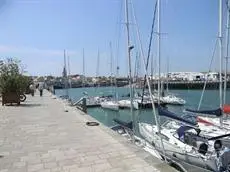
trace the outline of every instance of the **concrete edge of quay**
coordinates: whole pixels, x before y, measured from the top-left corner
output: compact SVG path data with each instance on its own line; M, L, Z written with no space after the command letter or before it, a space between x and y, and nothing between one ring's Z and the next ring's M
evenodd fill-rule
M126 139L126 138L115 132L113 130L106 126L102 123L88 114L74 107L69 105L63 105L67 107L69 111L70 109L76 113L80 113L75 115L81 115L83 119L84 117L85 122L98 122L99 124L100 125L96 127L98 127L105 132L111 136L122 144L124 145L134 152L136 156L141 158L142 159L151 166L155 167L156 169L161 171L164 172L178 172L177 170L162 160L159 159L155 157L148 152L134 144L130 141ZM64 103L64 104L67 103L62 100L62 99L55 96L55 100L56 99Z

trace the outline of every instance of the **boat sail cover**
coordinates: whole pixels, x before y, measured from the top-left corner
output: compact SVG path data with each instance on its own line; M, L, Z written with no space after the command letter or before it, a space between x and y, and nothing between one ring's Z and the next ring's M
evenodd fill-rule
M211 110L199 110L185 109L187 112L199 113L200 114L212 115L217 117L222 116L222 112L221 108L217 108L219 109Z
M200 133L200 129L197 129L190 126L185 126L184 125L180 126L177 130L177 133L180 140L183 140L185 135L185 132L188 130L193 129L198 133L196 134Z
M126 122L116 118L114 118L113 121L124 127L131 129L133 128L133 124L131 120L131 122Z
M167 109L160 106L158 108L158 114L161 116L169 117L170 118L178 121L192 126L196 126L197 124L197 122L187 120L179 116L174 113L167 110Z

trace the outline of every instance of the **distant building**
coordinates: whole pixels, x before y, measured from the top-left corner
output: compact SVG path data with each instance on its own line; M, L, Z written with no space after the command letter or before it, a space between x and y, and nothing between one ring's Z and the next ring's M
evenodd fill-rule
M82 80L84 76L82 75L77 74L73 75L70 75L70 78L74 81L78 81Z
M192 73L188 73L187 76L187 80L190 81L198 81L205 80L205 74L198 72L190 72Z
M207 79L207 80L212 81L217 81L219 78L219 74L216 72L203 73L199 72L170 72L168 73L163 73L161 74L161 78L162 80L167 79L173 81L203 81ZM157 74L153 76L152 77L153 80L158 80L158 76ZM148 77L151 78L151 76Z
M219 73L215 72L208 72L210 73L206 73L205 76L206 79L212 81L218 81L219 79Z
M96 84L99 80L99 78L95 77L92 78L92 83Z

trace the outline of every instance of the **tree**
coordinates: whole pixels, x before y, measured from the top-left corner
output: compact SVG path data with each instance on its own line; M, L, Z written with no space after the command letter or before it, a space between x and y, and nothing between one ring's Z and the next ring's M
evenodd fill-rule
M25 92L30 82L29 77L25 76L23 76L23 70L21 67L21 62L15 59L11 58L7 58L0 66L0 90L3 94L6 93L10 92L19 93Z

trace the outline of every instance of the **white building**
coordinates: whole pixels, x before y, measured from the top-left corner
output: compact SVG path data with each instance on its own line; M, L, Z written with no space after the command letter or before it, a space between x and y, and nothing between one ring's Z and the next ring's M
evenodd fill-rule
M216 72L203 73L199 72L169 72L171 73L166 74L168 73L162 73L161 75L161 79L166 79L167 77L169 80L180 81L203 81L207 79L210 81L217 81L218 79L218 73ZM157 74L152 77L153 80L158 80L158 78L159 78ZM167 76L168 74L168 77ZM151 79L151 76L150 77Z
M178 80L191 81L195 81L204 80L205 78L205 74L198 72L170 72L169 75L169 79L174 80Z
M210 72L205 74L205 78L210 81L218 81L219 79L218 75L219 77L219 73L215 72Z

